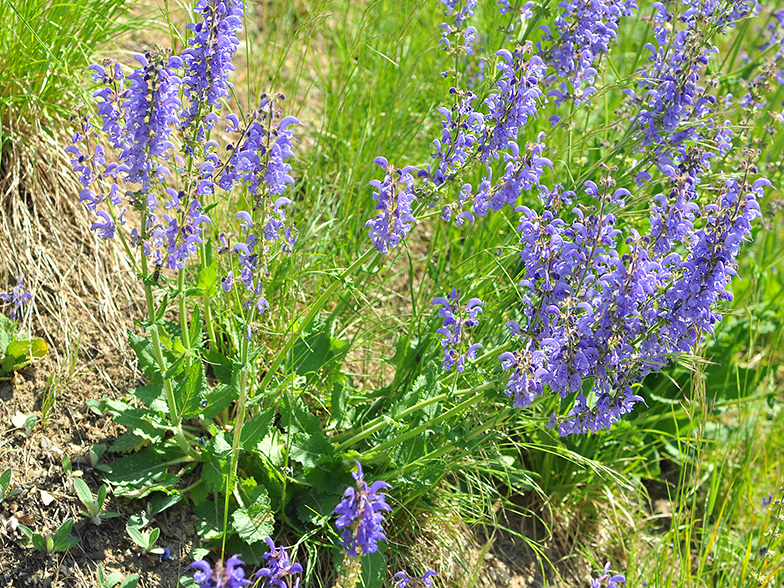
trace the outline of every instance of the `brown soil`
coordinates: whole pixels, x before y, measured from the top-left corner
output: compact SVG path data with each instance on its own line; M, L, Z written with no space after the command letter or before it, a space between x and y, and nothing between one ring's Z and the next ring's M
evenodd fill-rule
M11 488L19 493L0 503L0 586L85 587L99 586L95 570L101 565L106 575L116 570L125 575L139 573L141 587L175 587L187 564L196 539L192 514L186 505L176 505L153 519L152 525L161 529L158 545L169 549L174 557L161 563L158 556L147 555L130 540L125 529L127 518L143 509L142 501L108 498L103 512L118 512L120 517L104 519L98 527L80 513L81 506L63 464L64 456L72 462L72 476L81 476L95 494L101 485L100 473L90 465L89 450L95 444L110 445L121 431L108 416L99 416L87 406L86 400L120 396L138 382L118 351L98 338L84 334L79 359L81 372L59 396L45 428L40 421L41 401L46 390L48 374L57 368L51 356L16 375L12 381L0 382L0 470L12 468ZM44 554L30 547L18 525L22 524L43 535L53 533L69 517L74 521L72 534L79 543L67 553ZM37 414L39 421L27 436L24 429L13 425L12 418L18 414Z

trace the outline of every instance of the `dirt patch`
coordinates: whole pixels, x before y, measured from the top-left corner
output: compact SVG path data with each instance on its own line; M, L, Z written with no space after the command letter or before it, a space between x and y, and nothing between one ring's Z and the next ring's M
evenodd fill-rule
M60 395L45 427L40 423L40 410L49 372L56 369L54 358L49 357L35 366L15 375L12 381L0 382L0 470L12 469L11 489L18 492L0 504L0 586L42 586L47 587L98 586L96 571L99 564L107 575L116 570L126 576L138 572L142 587L174 587L191 559L189 555L196 540L193 514L185 504L176 505L153 518L153 525L162 529L157 545L170 549L172 558L162 562L158 556L147 555L130 540L124 528L128 518L143 508L143 502L109 496L103 511L119 513L118 518L104 519L98 527L80 513L81 507L73 487L72 476L81 476L95 494L101 485L100 472L91 466L89 452L94 444L110 445L121 431L108 416L100 416L88 407L86 400L120 396L139 382L114 349L100 341L88 340L79 356L82 371ZM38 534L52 534L69 517L74 521L72 536L78 539L76 546L66 553L44 554L28 546L19 524L25 525ZM15 414L37 414L39 421L28 433L14 418ZM68 475L62 463L65 456L72 462L72 475Z

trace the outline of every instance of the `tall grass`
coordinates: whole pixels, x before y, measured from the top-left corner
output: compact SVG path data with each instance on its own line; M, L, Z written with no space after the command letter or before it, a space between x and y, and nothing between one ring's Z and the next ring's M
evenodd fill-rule
M70 0L61 2L45 0L1 0L0 5L0 55L3 59L3 66L0 70L0 119L7 130L3 142L13 139L12 129L50 129L74 114L74 106L86 95L80 74L100 48L104 48L133 27L133 23L122 20L129 5L128 0Z

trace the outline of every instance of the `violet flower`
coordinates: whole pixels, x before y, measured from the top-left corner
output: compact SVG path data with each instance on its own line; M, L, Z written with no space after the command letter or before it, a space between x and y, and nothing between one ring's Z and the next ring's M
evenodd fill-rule
M443 319L443 326L435 332L442 335L442 346L444 350L444 357L441 365L448 371L455 366L458 373L465 370L465 360L474 360L478 351L484 347L477 343L469 346L467 350L463 351L465 334L465 329L470 329L478 325L478 316L483 312L483 302L477 298L472 298L463 306L459 305L460 289L452 289L447 298L437 296L430 305L441 305L437 315Z
M279 588L296 588L299 584L299 577L292 586L288 577L293 575L302 573L303 569L299 563L291 563L285 548L281 546L277 549L271 538L265 538L270 550L264 555L267 565L259 570L254 577L258 579L263 577L267 579L260 585Z
M235 71L231 60L239 46L238 31L242 28L243 6L242 0L199 0L193 10L202 17L201 22L187 25L194 34L188 40L188 46L182 53L185 70L183 85L184 94L191 102L190 107L182 113L181 125L183 129L188 127L192 121L200 116L203 105L217 109L221 109L221 100L230 98L232 85L228 81L229 73ZM205 126L208 131L215 124L207 121ZM199 129L196 133L203 133L205 129Z
M188 566L197 570L194 574L194 581L202 588L240 588L245 586L252 585L251 581L245 578L244 564L241 560L239 555L233 555L227 561L225 567L220 560L215 565L214 570L206 560L199 560L193 563Z
M377 217L366 222L365 226L370 228L369 235L373 242L374 247L380 252L385 254L398 245L405 237L416 221L412 213L412 205L417 199L412 172L417 170L411 165L398 170L383 157L378 157L373 161L385 170L386 174L383 180L372 180L369 185L374 186L373 198L376 202Z
M414 577L414 578L409 577L405 571L397 572L393 577L397 580L396 584L397 588L432 588L433 582L433 576L438 574L433 570L429 570L424 573L424 575L418 578Z
M361 464L356 461L357 471L352 473L356 483L356 488L350 486L346 490L341 501L333 511L338 515L336 522L337 528L343 530L342 536L343 546L349 556L356 558L364 554L373 553L378 550L378 541L387 540L383 526L385 522L383 511L392 511L391 507L385 502L385 495L379 491L392 486L381 480L373 482L369 487L364 480Z
M20 276L17 282L16 286L14 286L10 293L0 292L0 300L13 304L11 311L11 318L17 320L20 316L23 305L24 304L32 299L32 294L25 289L23 276Z
M591 580L591 588L620 588L618 584L626 584L626 578L621 574L616 574L612 575L610 562L605 565L602 575Z

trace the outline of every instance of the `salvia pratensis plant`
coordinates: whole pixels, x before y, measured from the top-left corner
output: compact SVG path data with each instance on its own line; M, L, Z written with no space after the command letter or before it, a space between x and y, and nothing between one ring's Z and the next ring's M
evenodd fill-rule
M725 108L699 84L700 73L717 49L708 43L754 11L753 3L728 1L707 5L677 3L680 31L672 37L668 7L655 2L654 34L659 50L650 44L652 67L639 69L639 85L647 99L628 88L631 103L640 108L629 129L638 136L638 153L647 153L635 177L641 185L651 180L651 163L672 191L652 198L649 227L619 223L618 215L635 196L627 187L616 187L617 166L604 166L597 181L583 181L584 199L574 190L542 182L545 170L553 167L544 132L523 147L517 138L553 97L555 109L590 101L597 75L592 63L609 50L621 20L637 9L636 3L563 3L554 28L545 27L540 41L497 51L493 57L498 74L483 103L471 90L452 87L453 108L438 108L444 119L442 137L433 141L435 167L388 169L387 182L397 174L406 178L407 203L424 194L442 202L442 219L459 225L508 207L518 213L519 259L524 269L518 279L519 303L507 325L515 348L497 357L510 376L505 390L515 407L526 407L548 391L574 400L567 414L553 414L550 423L561 436L607 429L644 400L635 390L646 375L660 370L679 354L694 349L720 318L715 304L732 298L727 289L741 244L750 239L751 223L760 216L759 202L769 181L756 176L755 153L747 153L719 185L701 186L714 158L725 158L735 147L730 124L716 121ZM390 226L384 211L372 223L371 239L382 254L399 244L408 229L380 231L377 225ZM474 12L470 2L461 11L449 4L455 23L442 25L446 38L457 37ZM539 198L539 205L518 205L521 196ZM470 170L482 177L478 184L463 183ZM441 42L451 52L461 51L455 42ZM415 215L407 214L408 227L414 225ZM554 114L551 123L558 125L561 117Z
M187 488L202 523L199 531L206 545L221 549L218 564L196 561L194 581L206 587L249 586L242 563L266 564L253 578L264 585L295 588L304 569L270 539L278 525L325 536L332 511L344 551L345 585L354 585L366 557L385 557L380 545L394 529L385 491L402 493L413 471L440 458L465 455L512 412L554 399L549 426L560 436L604 431L646 402L641 382L694 350L716 329L742 246L749 240L770 180L760 176L759 154L737 123L762 101L762 81L738 101L705 80L724 36L759 9L754 3L730 0L674 2L640 9L634 1L560 2L548 24L534 27L546 14L536 3L498 2L493 8L508 24L491 43L480 28L489 8L476 1L441 1L445 22L433 33L443 50L448 98L433 114L430 161L396 162L377 154L367 199L376 210L364 225L371 242L347 267L325 272L330 280L314 300L285 297L278 277L300 253L294 213L309 206L294 180L300 120L286 113L283 94L261 93L246 114L231 113L233 58L238 49L245 8L239 0L198 0L181 55L158 47L136 57L133 67L110 59L91 66L96 115L83 115L68 152L82 187L79 199L96 215L92 230L102 239L118 241L129 257L144 294L146 316L128 336L148 383L132 391L135 401L106 400L101 406L129 429L110 450L127 454L108 466L106 477L117 493L142 498L175 488L185 474L198 473L198 481ZM418 225L436 226L451 236L498 225L501 217L508 227L487 248L498 272L467 285L450 281L451 257L445 253L437 291L428 308L432 333L406 334L393 363L406 377L366 395L340 367L348 353L342 314L349 304L338 288L369 295L367 279L409 245ZM574 157L576 128L588 128L600 102L617 89L623 90L617 120L607 123L609 156ZM643 9L651 14L650 40L626 77L614 71L612 49L631 17ZM418 578L396 574L399 588L433 585L434 570ZM608 569L593 585L613 586L625 580ZM337 483L353 464L353 484L341 495ZM784 36L775 26L765 42L778 48ZM367 482L359 459L376 476L392 481ZM481 417L471 410L486 401Z

